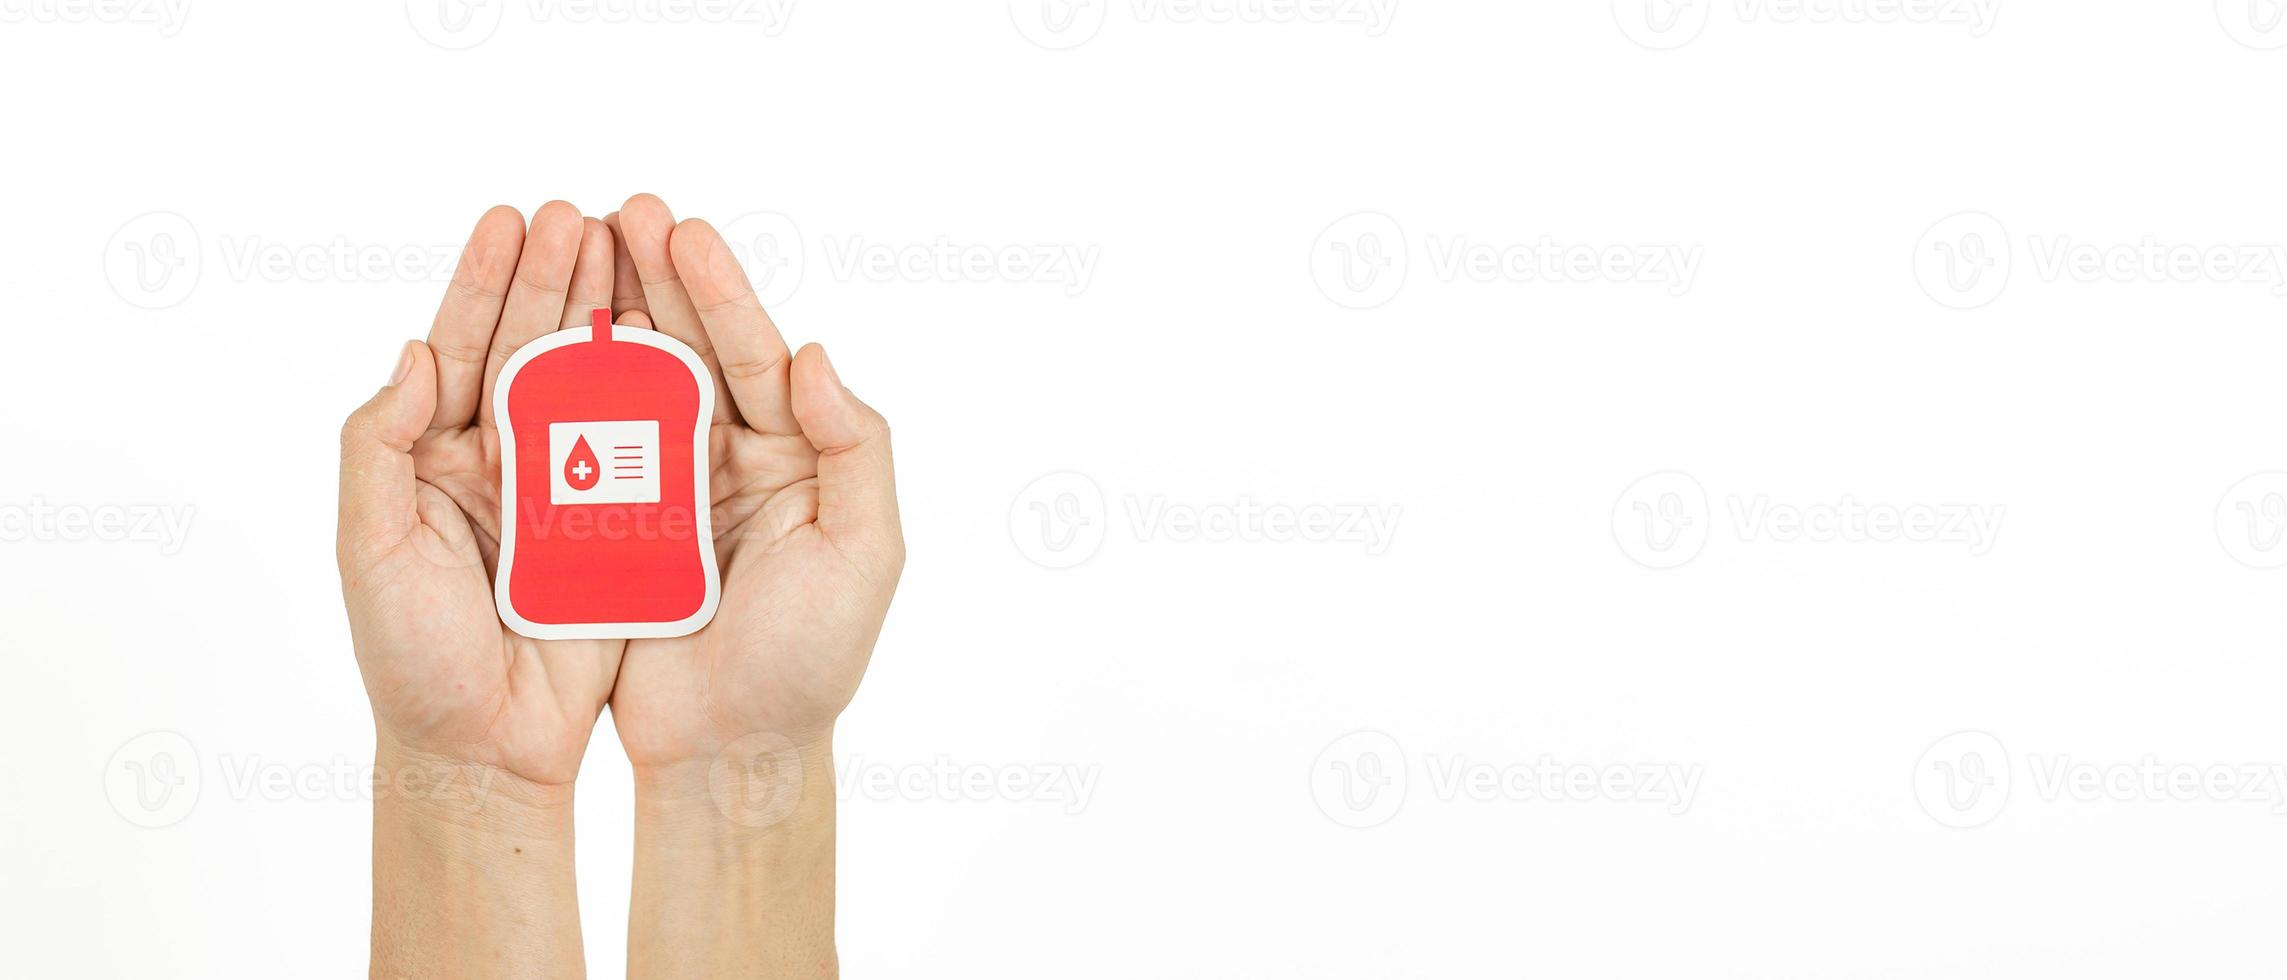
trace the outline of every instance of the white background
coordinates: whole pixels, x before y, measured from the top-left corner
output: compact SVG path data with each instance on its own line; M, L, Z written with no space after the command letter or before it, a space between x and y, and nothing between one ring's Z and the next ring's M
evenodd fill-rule
M713 7L495 0L453 34L428 4L191 1L188 11L0 0L9 210L1 232L0 580L10 692L0 729L0 949L23 976L349 977L366 957L369 804L324 779L370 760L372 734L330 563L337 425L428 323L457 245L485 206L565 198L599 216L646 189L740 239L790 341L826 341L850 386L893 419L911 561L867 681L839 730L840 768L906 787L842 794L840 949L852 977L2279 976L2283 789L2237 775L2287 761L2282 715L2287 479L2280 432L2281 268L2208 266L2287 242L2277 112L2287 41L2272 0L2005 2L1981 25L1964 5L1682 3L1522 3L1401 0L1381 12L1246 0L1240 22L1127 0L1066 8L977 0ZM621 972L630 832L628 767L606 720L580 777L579 873L592 971ZM1618 268L1551 281L1526 264L1474 276L1447 257L1550 247L1698 255L1689 287ZM1688 801L1624 787L1550 799L1529 780L1544 759L1561 772L1673 766L1697 779ZM955 255L1094 254L1088 279L1011 267L975 276L926 261L940 242ZM1080 774L1090 789L940 790L934 771ZM1301 521L1340 512L1397 515L1386 540ZM1997 535L1902 525L1950 514L1999 517ZM133 533L138 514L188 518L187 537ZM280 793L244 781L270 771L312 779ZM882 274L848 256L921 257Z

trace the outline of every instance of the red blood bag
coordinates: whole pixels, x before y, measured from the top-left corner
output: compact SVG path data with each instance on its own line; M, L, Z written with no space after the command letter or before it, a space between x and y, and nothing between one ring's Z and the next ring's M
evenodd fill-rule
M523 346L502 370L495 390L495 413L502 443L502 533L495 592L501 619L519 634L540 639L668 637L686 635L704 626L715 613L720 588L710 524L708 433L715 393L713 379L691 348L660 331L612 325L609 311L598 309L589 328L561 330Z

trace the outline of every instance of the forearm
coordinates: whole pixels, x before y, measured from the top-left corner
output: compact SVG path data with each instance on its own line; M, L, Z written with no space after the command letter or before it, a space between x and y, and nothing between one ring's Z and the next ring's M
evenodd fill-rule
M556 978L584 976L573 868L572 798L570 786L540 786L487 766L421 757L386 745L376 754L371 975L377 978Z
M635 846L628 954L630 978L724 977L816 978L839 975L834 942L834 779L829 738L800 746L768 735L737 741L716 758L637 770Z

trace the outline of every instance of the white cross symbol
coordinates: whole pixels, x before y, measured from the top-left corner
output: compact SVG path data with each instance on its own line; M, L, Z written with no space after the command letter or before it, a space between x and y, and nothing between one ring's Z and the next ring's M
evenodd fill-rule
M572 472L575 478L584 482L593 470L584 460L576 462Z

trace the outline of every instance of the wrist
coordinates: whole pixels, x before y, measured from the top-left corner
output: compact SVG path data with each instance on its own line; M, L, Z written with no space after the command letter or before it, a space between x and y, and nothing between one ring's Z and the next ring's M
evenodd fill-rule
M377 741L372 790L377 813L386 810L419 822L457 829L463 835L497 834L531 838L562 838L568 843L571 836L573 796L572 785L537 782L498 766L414 748L383 734Z
M790 977L835 976L834 923L834 775L829 732L801 741L767 733L731 740L707 757L636 767L636 817L630 941L630 975L637 978L722 976L737 972Z
M576 976L583 968L574 879L571 786L535 783L489 765L413 751L385 742L376 753L374 818L372 972L377 976Z
M798 832L821 813L831 820L834 785L831 730L797 737L758 732L716 744L709 752L684 759L638 763L632 768L638 817L652 817L655 830L696 838L745 837Z

